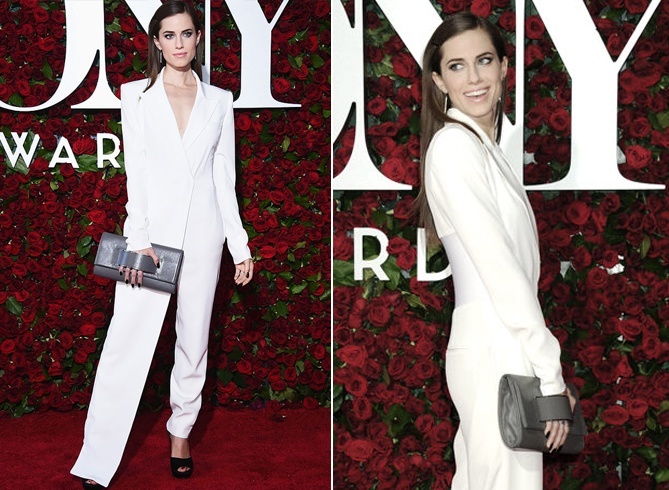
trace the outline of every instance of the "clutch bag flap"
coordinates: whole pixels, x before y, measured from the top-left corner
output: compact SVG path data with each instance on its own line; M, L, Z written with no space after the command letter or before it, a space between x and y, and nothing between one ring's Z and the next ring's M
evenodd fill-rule
M562 453L573 454L581 451L584 446L584 440L587 430L578 400L576 388L572 384L567 385L577 400L572 416L567 398L561 396L549 397L543 397L541 392L539 379L531 376L511 375L503 375L500 381L498 413L500 432L504 443L509 447L531 449L541 451L546 451L545 423L540 415L541 411L546 409L555 413L561 413L565 416L555 416L554 418L572 419L569 435L566 442L558 452ZM567 413L563 413L565 402L567 407Z
M152 247L159 258L160 267L146 267L150 270L143 271L143 278L142 285L147 288L170 293L175 293L183 259L183 250L152 243ZM119 265L127 264L128 256L140 254L126 253L126 238L122 236L105 232L101 237L94 263L94 274L117 281L125 278L119 274ZM141 263L141 257L134 262Z

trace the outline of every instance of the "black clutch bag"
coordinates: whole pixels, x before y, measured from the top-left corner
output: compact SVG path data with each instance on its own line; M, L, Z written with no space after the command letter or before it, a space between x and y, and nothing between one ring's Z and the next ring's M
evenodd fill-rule
M148 256L126 251L126 237L106 232L102 234L94 263L94 274L117 281L126 279L119 272L119 267L124 266L143 271L142 286L147 288L172 294L176 289L184 254L183 250L155 244L151 244L160 261L160 266L156 267L152 259Z
M568 398L562 395L550 396L542 396L539 379L535 377L507 374L501 377L499 387L498 416L501 435L505 444L512 449L526 449L547 452L546 438L544 434L546 420L566 420L572 422L566 442L557 452L564 454L578 454L584 447L584 441L587 431L577 394L576 388L570 384L566 384L577 401L572 414Z

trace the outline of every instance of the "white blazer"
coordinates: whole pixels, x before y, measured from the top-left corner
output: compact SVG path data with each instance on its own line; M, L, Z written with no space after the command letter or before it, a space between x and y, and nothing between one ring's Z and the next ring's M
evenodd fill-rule
M561 372L559 343L547 328L537 296L540 271L540 261L537 231L533 212L523 186L509 165L497 144L493 143L474 121L457 109L453 108L448 111L449 116L468 125L476 135L456 123L448 123L434 135L426 154L425 188L438 236L442 237L456 233L477 270L498 316L516 339L540 380L543 395L561 394L565 388Z
M197 93L188 124L182 139L164 87L161 71L152 87L144 92L148 80L139 80L124 84L121 90L123 138L128 200L126 208L128 214L124 227L129 251L148 248L151 242L182 249L187 228L219 250L226 239L235 264L251 257L247 243L249 238L241 223L235 191L235 154L233 98L230 92L202 83L193 72L197 85Z

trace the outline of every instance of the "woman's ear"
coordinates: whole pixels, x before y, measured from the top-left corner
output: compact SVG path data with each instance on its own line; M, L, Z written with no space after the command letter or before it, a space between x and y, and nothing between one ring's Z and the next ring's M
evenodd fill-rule
M436 72L433 71L431 75L432 79L432 80L439 90L445 94L447 94L447 91L443 80L441 76L441 75Z
M502 74L501 79L503 80L506 78L508 65L508 59L505 55L502 59L501 64L501 70Z
M153 41L156 47L160 50L161 50L160 42L158 40L154 35L153 40Z

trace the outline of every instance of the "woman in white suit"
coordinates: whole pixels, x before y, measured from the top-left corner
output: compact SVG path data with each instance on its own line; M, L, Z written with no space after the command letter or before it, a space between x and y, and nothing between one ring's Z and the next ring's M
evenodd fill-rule
M234 124L231 93L201 83L201 25L193 8L182 1L169 0L156 11L149 25L148 79L124 84L121 89L123 139L128 198L124 233L127 238L127 249L151 256L159 264L151 243L184 249L184 256L177 295L175 362L170 381L170 400L172 415L166 424L171 446L171 471L176 478L190 477L194 468L187 439L199 412L206 372L209 325L223 247L225 240L235 263L235 283L243 286L252 279L253 269L247 235L241 223L235 192ZM81 477L84 488L100 488L108 485L120 462L131 428L170 298L170 294L142 289L142 271L121 268L125 281L117 284L114 312L98 367L86 423L83 447L71 473Z
M448 17L434 32L425 51L423 62L422 155L421 163L422 187L417 202L422 224L431 237L440 239L449 257L455 289L456 300L446 358L447 384L461 421L454 440L456 470L452 483L452 489L529 490L542 488L542 452L509 450L502 442L497 419L497 394L500 377L507 373L535 375L540 379L543 395L568 395L573 406L574 401L564 383L561 372L559 343L546 327L536 293L540 269L537 233L533 213L522 184L512 170L499 147L507 65L505 42L497 29L488 21L467 12ZM565 442L570 427L563 421L549 421L546 428L547 448L554 451Z

